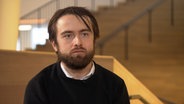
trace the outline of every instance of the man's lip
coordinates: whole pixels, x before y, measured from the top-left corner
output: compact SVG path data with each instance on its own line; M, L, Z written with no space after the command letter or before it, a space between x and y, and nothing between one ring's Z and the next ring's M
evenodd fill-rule
M75 49L71 51L73 52L71 53L75 53L84 52L86 51L83 49Z

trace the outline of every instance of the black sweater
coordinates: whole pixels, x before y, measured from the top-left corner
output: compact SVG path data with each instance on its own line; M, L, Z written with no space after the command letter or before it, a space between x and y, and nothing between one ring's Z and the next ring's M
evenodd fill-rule
M113 73L104 68L99 65L95 64L95 73L89 79L85 80L77 80L69 78L66 77L64 73L63 73L59 63L56 63L49 66L44 69L38 74L28 83L25 94L24 103L25 104L130 104L129 99L126 87L124 81L119 77Z

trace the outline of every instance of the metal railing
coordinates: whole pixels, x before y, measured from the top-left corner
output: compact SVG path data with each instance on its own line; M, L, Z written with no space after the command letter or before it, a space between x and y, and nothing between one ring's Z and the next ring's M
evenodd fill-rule
M151 104L149 102L140 95L130 95L129 98L131 100L135 100L136 99L140 100L143 104Z
M152 13L156 7L160 6L164 1L167 1L165 0L159 0L155 2L150 6L146 8L141 12L134 17L124 24L123 24L118 28L109 34L108 34L102 39L97 42L96 46L100 48L100 54L103 55L103 48L106 43L113 37L117 36L119 32L125 31L124 46L125 48L124 53L125 59L128 59L129 47L128 40L129 42L128 35L129 32L128 31L131 26L132 25L138 20L145 15L148 14L148 38L149 42L152 42ZM174 0L171 0L171 25L174 25Z
M138 94L136 95L129 95L129 99L132 100L139 100L144 104L150 104L144 97ZM176 104L174 102L161 98L158 98L165 104Z
M55 9L54 11L55 13L55 10L69 6L83 6L87 8L92 11L96 11L97 10L99 6L114 6L118 4L120 2L126 2L126 0L66 0L68 1L64 0L52 0L50 1L36 9L26 14L19 19L23 19L28 18L32 15L35 14L37 14L37 17L41 16L42 12L43 14L42 10L46 8L50 8L49 9L47 12L50 10ZM51 15L52 17L52 14Z
M33 20L34 19L36 19L35 23L30 24L33 25L35 27L47 27L47 24L49 20L53 14L57 9L63 8L69 6L84 6L83 1L79 0L68 0L64 2L62 1L64 0L51 0L51 1L36 9L21 17L20 20L27 20L29 25ZM98 41L96 45L100 48L100 54L103 54L103 48L106 43L106 42L110 40L113 35L113 37L115 36L120 32L125 31L125 38L124 42L125 51L124 53L125 59L128 59L129 47L128 41L129 41L128 37L129 29L136 21L145 15L148 14L148 39L150 43L152 40L152 11L157 7L167 0L158 0L150 6L145 9L145 10L141 12L131 19L126 23L121 25L121 26L111 33L106 35L105 37ZM31 31L29 31L23 32L19 31L19 40L21 40L20 43L22 45L21 47L23 47L22 50L27 46L23 46L24 45L28 45L28 48L29 48L30 43L27 43L30 42L31 41L30 38ZM102 2L103 0L87 0L87 2L85 5L87 8L93 11L96 11L98 6L102 5ZM124 0L104 0L106 1L103 5L110 6L115 6L119 2L126 1ZM171 5L171 25L175 26L174 25L174 0L171 0L170 7ZM44 18L44 22L40 22L42 18L43 20ZM23 41L24 39L26 39L26 41ZM22 36L24 38L21 38ZM135 0L131 0L133 1Z
M171 25L174 26L174 0L171 0L171 4L170 2L171 6L170 5L171 9L171 11L170 9L171 13Z
M55 11L61 8L67 7L70 6L81 6L85 7L90 10L93 11L97 11L97 9L101 6L111 6L111 7L116 5L120 2L124 2L127 0L52 0L28 13L20 18L20 25L30 25L35 28L42 28L42 27L46 28L49 20ZM32 30L28 30L30 31L19 31L19 42L18 42L20 45L20 50L25 50L27 48L31 48L31 43L29 42L33 41L31 39Z

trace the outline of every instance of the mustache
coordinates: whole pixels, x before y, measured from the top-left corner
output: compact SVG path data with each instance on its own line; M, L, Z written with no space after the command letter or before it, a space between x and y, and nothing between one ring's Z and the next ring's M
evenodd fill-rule
M86 51L86 49L82 47L76 47L72 49L71 52L80 51Z

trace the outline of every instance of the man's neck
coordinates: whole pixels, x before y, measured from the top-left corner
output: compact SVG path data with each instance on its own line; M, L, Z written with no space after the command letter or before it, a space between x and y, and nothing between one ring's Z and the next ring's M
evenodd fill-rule
M81 79L85 76L90 72L92 68L93 62L90 62L86 67L82 69L79 69L75 70L77 69L72 69L66 66L66 64L61 62L61 66L65 68L64 69L69 75L70 76L74 79Z

